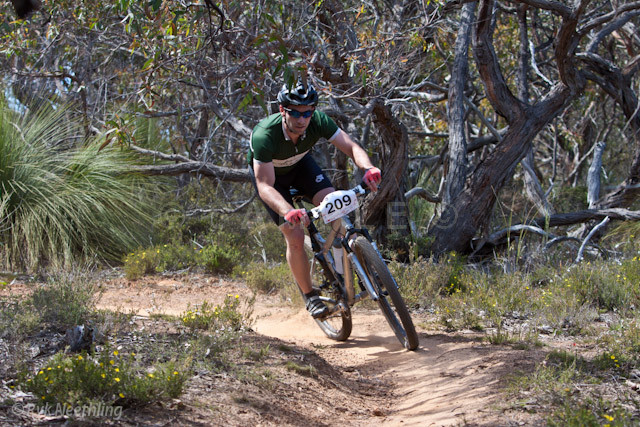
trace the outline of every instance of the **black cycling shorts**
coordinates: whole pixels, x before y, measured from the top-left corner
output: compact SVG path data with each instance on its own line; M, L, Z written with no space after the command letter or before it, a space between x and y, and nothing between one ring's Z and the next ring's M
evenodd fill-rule
M311 155L307 154L296 164L294 168L285 174L276 176L274 187L289 203L293 205L292 197L289 189L294 188L300 193L311 200L322 189L333 187L332 183L315 161ZM264 202L261 200L273 221L279 226L285 222L284 218L279 215ZM253 185L257 189L253 168L250 167Z

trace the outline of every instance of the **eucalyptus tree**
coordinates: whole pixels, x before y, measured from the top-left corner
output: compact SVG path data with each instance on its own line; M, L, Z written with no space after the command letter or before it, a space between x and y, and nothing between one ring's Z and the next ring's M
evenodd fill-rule
M417 0L403 5L381 2L340 2L331 0L314 2L226 1L221 3L155 0L141 2L129 0L107 1L44 1L40 12L24 22L5 18L1 28L3 60L0 66L14 98L25 103L37 96L40 102L59 102L73 100L84 119L85 135L101 133L144 154L153 155L154 163L140 169L146 174L202 174L219 180L250 181L244 163L251 127L274 107L273 100L283 81L292 81L297 73L307 72L317 88L325 94L323 108L364 145L379 162L387 185L364 209L366 223L379 226L381 235L387 225L392 225L402 234L408 233L407 221L387 210L389 202L402 208L406 186L404 181L409 143L407 131L400 119L408 100L390 101L396 87L429 72L425 67L426 44L439 8ZM327 144L319 147L338 184L346 182L340 171L350 168L345 158L338 156ZM164 142L159 145L150 144L156 139Z
M275 96L284 81L293 81L296 74L306 73L323 94L321 107L367 149L383 170L384 188L363 207L365 223L376 226L380 237L392 231L407 237L406 196L420 193L436 204L429 230L435 252L476 250L490 235L496 202L506 184L522 177L527 194L548 224L570 221L558 214L565 208L548 196L582 182L593 152L601 153L609 184L618 179L619 187L591 203L594 208L628 207L636 197L640 154L629 152L638 145L637 124L638 2L521 0L444 2L423 0L278 2L270 0L250 1L122 0L102 2L60 0L47 2L27 21L14 21L5 2L0 27L3 81L11 90L10 99L56 104L73 100L84 121L83 135L105 134L109 143L127 146L150 159L139 171L149 174L209 176L217 181L249 182L244 159L252 126L274 109ZM348 184L342 172L353 167L328 144L317 146L338 187ZM607 141L606 149L595 150L599 141ZM581 221L596 214L582 212ZM244 206L246 195L234 207Z
M472 2L465 3L461 13L459 38L473 31L472 44L474 62L482 88L472 84L464 87L462 82L450 87L449 93L488 101L485 111L495 112L494 120L485 124L485 129L493 135L496 142L491 150L472 163L461 129L452 127L457 134L451 135L448 160L453 163L446 175L445 193L456 196L443 199L442 214L430 232L434 240L433 250L438 253L449 250L467 252L480 249L484 240L473 241L489 224L497 196L506 183L513 177L516 166L532 152L535 139L568 110L580 107L595 85L616 102L625 118L624 136L633 151L630 156L632 160L626 179L615 189L597 202L598 207L627 207L636 198L640 156L640 120L635 86L640 65L638 30L640 11L640 2L580 1L513 0L503 4L492 0L480 0L475 9ZM449 102L449 107L459 111L451 114L458 118L473 111L462 102ZM466 49L456 49L457 73L465 73ZM566 224L571 221L565 216L557 216L547 211L546 225ZM535 185L538 177L530 173L531 181ZM505 30L510 30L511 38L505 39ZM532 171L533 157L526 161ZM473 19L468 17L474 9ZM463 87L466 93L459 95Z

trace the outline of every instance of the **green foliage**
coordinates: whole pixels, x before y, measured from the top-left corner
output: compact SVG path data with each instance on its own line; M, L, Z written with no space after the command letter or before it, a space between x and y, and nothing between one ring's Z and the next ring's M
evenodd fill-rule
M550 327L556 330L569 330L573 333L588 332L588 325L598 315L597 310L612 310L623 314L630 312L638 305L640 264L637 258L616 263L580 263L569 268L544 266L527 273L518 272L508 273L495 269L482 271L468 268L452 256L437 264L431 264L423 260L406 265L392 263L391 268L408 303L414 306L430 307L435 306L442 322L449 328L464 328L483 329L488 327L497 328L497 333L504 333L501 329L505 319L514 316L528 319L529 331L521 330L527 335L532 333L536 326ZM492 337L499 340L506 337Z
M562 279L566 287L574 289L581 303L593 304L599 308L610 310L624 310L632 304L637 303L640 296L640 283L636 280L640 274L640 261L636 258L619 264L599 262L580 264L568 270Z
M307 365L302 365L293 361L287 361L284 366L289 370L303 376L314 378L318 376L317 370L314 366L309 364Z
M587 208L587 188L584 186L577 186L573 187L565 186L557 187L551 200L555 209L559 212L570 212L582 210Z
M0 298L0 329L2 332L0 336L14 338L18 339L32 333L42 326L42 321L40 317L40 312L34 310L34 306L27 301L11 300L7 298Z
M602 350L600 354L594 358L594 364L598 369L615 371L619 375L628 375L632 370L640 368L640 330L638 314L632 318L621 317L617 323L612 324L608 333L599 337L598 342L599 346Z
M593 364L572 353L564 351L553 351L548 355L544 364L540 364L531 374L512 377L512 384L511 388L515 394L525 393L535 396L536 404L542 406L549 414L547 418L548 425L559 426L599 426L603 425L614 426L621 426L630 425L632 419L628 403L632 403L633 398L618 392L614 400L607 399L601 391L598 378L592 376ZM609 371L603 375L610 375Z
M239 262L240 258L240 252L233 248L227 248L214 245L206 246L197 253L197 260L199 265L203 266L208 273L230 273L233 269L235 264Z
M128 279L133 280L140 278L144 275L159 272L180 270L193 267L198 267L209 273L230 273L240 259L239 251L233 247L229 248L220 247L215 245L206 246L200 249L191 245L182 245L164 244L144 249L140 249L125 256L123 260L125 274Z
M18 340L40 330L47 329L62 331L75 325L91 323L100 320L95 308L97 288L94 282L84 275L60 275L53 276L44 284L35 285L32 293L27 297L15 300L0 296L0 336L8 336Z
M434 304L436 296L449 284L448 280L451 274L451 268L447 265L431 263L420 258L418 261L406 264L397 262L390 262L389 267L390 271L396 280L403 296L408 305L414 307L418 306L425 307L430 307Z
M193 330L214 330L230 328L232 330L239 330L248 320L240 310L240 295L227 295L221 306L213 306L206 301L193 309L189 309L179 316L184 325Z
M38 286L33 293L30 300L33 310L39 314L40 321L61 330L85 323L94 317L97 294L97 286L86 277L75 277L54 276L46 284Z
M55 147L65 140L75 137L77 129L67 121L62 108L54 111L43 108L18 117L4 103L0 103L0 217L3 225L0 230L1 262L10 269L35 269L43 265L71 267L74 262L93 262L97 259L115 260L122 252L137 246L148 237L147 232L150 228L150 201L145 197L147 185L143 179L130 174L131 160L121 151L108 148L99 151L98 141L89 141L85 146L61 151Z
M21 388L34 394L38 399L39 404L65 404L72 407L88 404L102 403L107 406L126 406L176 398L181 394L186 381L190 376L189 371L178 367L177 362L168 362L145 368L137 361L134 354L121 355L117 350L112 351L107 348L94 355L83 353L76 355L57 354L35 373L22 380Z
M254 262L244 267L240 273L249 288L256 292L269 293L275 291L282 291L292 286L297 286L289 268L288 264L284 263L276 264L266 264L258 262Z

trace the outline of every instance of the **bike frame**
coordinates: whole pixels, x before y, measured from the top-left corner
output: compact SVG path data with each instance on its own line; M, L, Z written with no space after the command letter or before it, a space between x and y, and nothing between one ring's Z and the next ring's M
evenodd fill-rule
M372 245L380 256L377 246L366 228L356 228L348 217L344 216L330 223L331 229L326 239L322 237L314 223L314 218L310 216L310 222L307 228L309 234L314 255L311 267L312 272L315 262L319 262L325 271L330 272L328 279L344 288L349 307L367 297L377 302L379 298L378 294L352 248L353 242L358 235L364 236ZM338 274L334 268L335 261L331 250L335 239L339 239L342 249L343 275ZM365 288L355 295L354 278L354 268L357 273L361 283ZM341 309L338 303L330 314L337 312Z

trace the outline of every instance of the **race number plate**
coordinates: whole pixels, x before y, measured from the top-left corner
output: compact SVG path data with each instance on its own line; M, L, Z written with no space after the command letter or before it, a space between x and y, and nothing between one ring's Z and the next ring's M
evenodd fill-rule
M340 190L328 194L323 200L320 206L320 212L325 223L329 223L344 216L353 211L358 207L358 202L356 194L353 190Z

